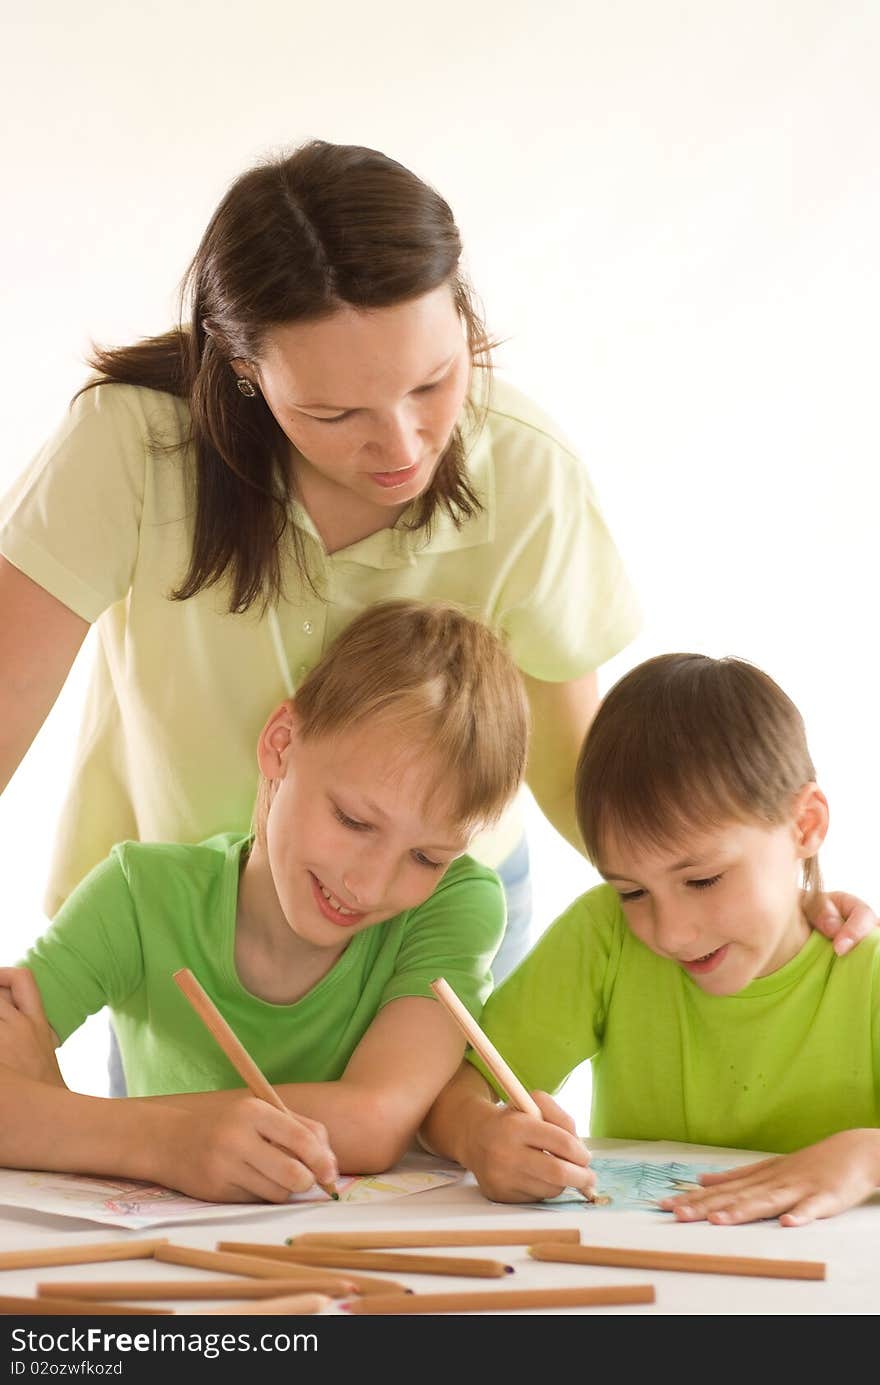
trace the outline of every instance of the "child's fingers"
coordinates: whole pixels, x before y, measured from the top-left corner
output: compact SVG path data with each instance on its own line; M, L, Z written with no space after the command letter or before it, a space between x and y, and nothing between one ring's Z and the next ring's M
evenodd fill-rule
M544 1120L559 1127L572 1135L576 1135L576 1127L573 1118L547 1093L540 1091L536 1091L531 1094L542 1113Z
M784 1226L796 1226L805 1225L815 1220L829 1216L842 1209L829 1192L816 1192L805 1196L793 1206L790 1210L779 1217L780 1224Z
M338 1176L338 1164L328 1143L324 1126L291 1113L279 1111L265 1103L260 1102L258 1131L265 1141L274 1146L283 1157L290 1156L310 1171L309 1182L304 1185L298 1183L293 1190L302 1191L313 1182L333 1182Z
M254 1177L249 1183L254 1193L267 1201L285 1202L291 1193L306 1192L315 1185L315 1175L307 1165L271 1145L264 1143L249 1161Z
M712 1173L705 1173L698 1176L701 1186L709 1187L743 1178L748 1173L756 1173L767 1168L771 1164L776 1161L774 1157L756 1163L737 1167Z
M525 1142L531 1149L539 1150L578 1167L581 1173L589 1165L590 1155L578 1138L554 1123L543 1121L539 1122L530 1117L522 1116L518 1118L524 1123L522 1129Z

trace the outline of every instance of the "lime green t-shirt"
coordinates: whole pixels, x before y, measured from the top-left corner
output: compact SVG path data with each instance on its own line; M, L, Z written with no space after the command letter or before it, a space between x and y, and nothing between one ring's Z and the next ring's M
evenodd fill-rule
M880 934L875 933L842 959L823 936L814 932L791 962L730 996L708 996L679 966L650 952L628 929L616 892L604 884L583 895L547 930L530 954L489 998L480 1023L527 1089L557 1090L572 1070L585 1060L593 1061L591 1133L598 1137L675 1141L781 1152L798 1149L843 1129L880 1125Z
M85 878L23 961L38 982L49 1022L63 1042L89 1015L109 1005L119 1041L129 1095L137 1096L238 1087L241 1080L171 977L184 966L192 971L271 1083L337 1080L376 1014L388 1002L407 995L433 998L429 982L443 975L475 1016L490 988L490 965L504 932L504 901L497 875L466 856L455 861L425 903L355 935L331 970L296 1004L278 1005L256 998L239 982L234 963L235 921L241 854L250 839L226 833L194 846L123 842Z

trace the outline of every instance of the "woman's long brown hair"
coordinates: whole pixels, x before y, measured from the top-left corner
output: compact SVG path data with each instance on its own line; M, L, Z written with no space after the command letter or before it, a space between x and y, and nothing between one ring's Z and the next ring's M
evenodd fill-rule
M289 503L295 488L289 442L261 397L242 398L230 363L233 359L258 360L266 332L275 325L324 318L345 305L364 310L395 305L448 284L465 327L473 364L490 369L489 340L472 292L459 267L461 241L451 210L439 194L398 163L369 148L312 141L288 155L251 168L234 182L212 217L183 283L180 327L118 349L96 349L89 362L98 374L85 388L104 382L138 385L186 398L192 417L191 442L196 460L194 533L189 569L172 596L182 601L225 578L229 584L229 610L239 613L277 599L282 593L281 540L289 538L303 579L312 583L301 534L290 521ZM412 526L429 530L439 506L460 526L480 509L480 501L468 481L461 428L456 427L430 486L417 502Z

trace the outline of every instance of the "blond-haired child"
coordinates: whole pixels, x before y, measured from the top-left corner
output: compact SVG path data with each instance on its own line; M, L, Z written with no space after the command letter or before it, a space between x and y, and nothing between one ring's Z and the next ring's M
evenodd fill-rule
M460 1063L464 1042L428 987L434 976L446 974L475 1014L490 988L490 965L503 933L504 900L497 876L465 855L472 835L497 818L522 782L527 750L528 712L520 674L497 636L449 605L394 602L373 606L345 629L295 694L272 711L256 749L261 777L252 836L220 835L195 846L123 842L83 881L18 968L0 972L0 1089L3 1105L0 1164L150 1179L210 1200L281 1200L319 1179L388 1168L405 1152L429 1106ZM118 1033L130 1098L109 1100L74 1094L61 1082L53 1047L106 1004ZM287 1115L252 1097L171 979L181 966L192 970L289 1107Z
M593 1136L679 1141L771 1151L783 1156L703 1179L704 1188L662 1203L680 1218L734 1223L772 1216L791 1226L834 1214L868 1197L880 1181L880 935L842 957L804 918L802 886L819 889L817 853L828 827L828 805L815 777L799 712L771 678L743 660L670 653L639 665L610 690L586 738L577 769L578 818L588 855L607 882L576 900L490 999L480 1022L541 1106L543 1121L501 1107L473 1058L440 1096L425 1125L424 1142L473 1169L486 1196L506 1202L556 1195L566 1184L587 1188L595 1181L573 1123L550 1096L580 1062L592 1060L593 1088L590 1129Z

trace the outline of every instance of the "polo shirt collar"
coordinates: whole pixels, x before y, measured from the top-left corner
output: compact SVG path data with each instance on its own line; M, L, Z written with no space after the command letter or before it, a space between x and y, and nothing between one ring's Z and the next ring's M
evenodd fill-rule
M485 429L467 462L471 482L481 501L482 509L458 529L444 508L435 512L428 539L424 529L406 528L414 513L414 505L408 506L394 527L376 532L328 556L311 517L295 497L290 504L293 521L302 532L310 537L319 550L323 561L331 566L352 563L376 569L396 569L414 565L421 553L428 549L432 555L468 549L494 540L494 469Z

